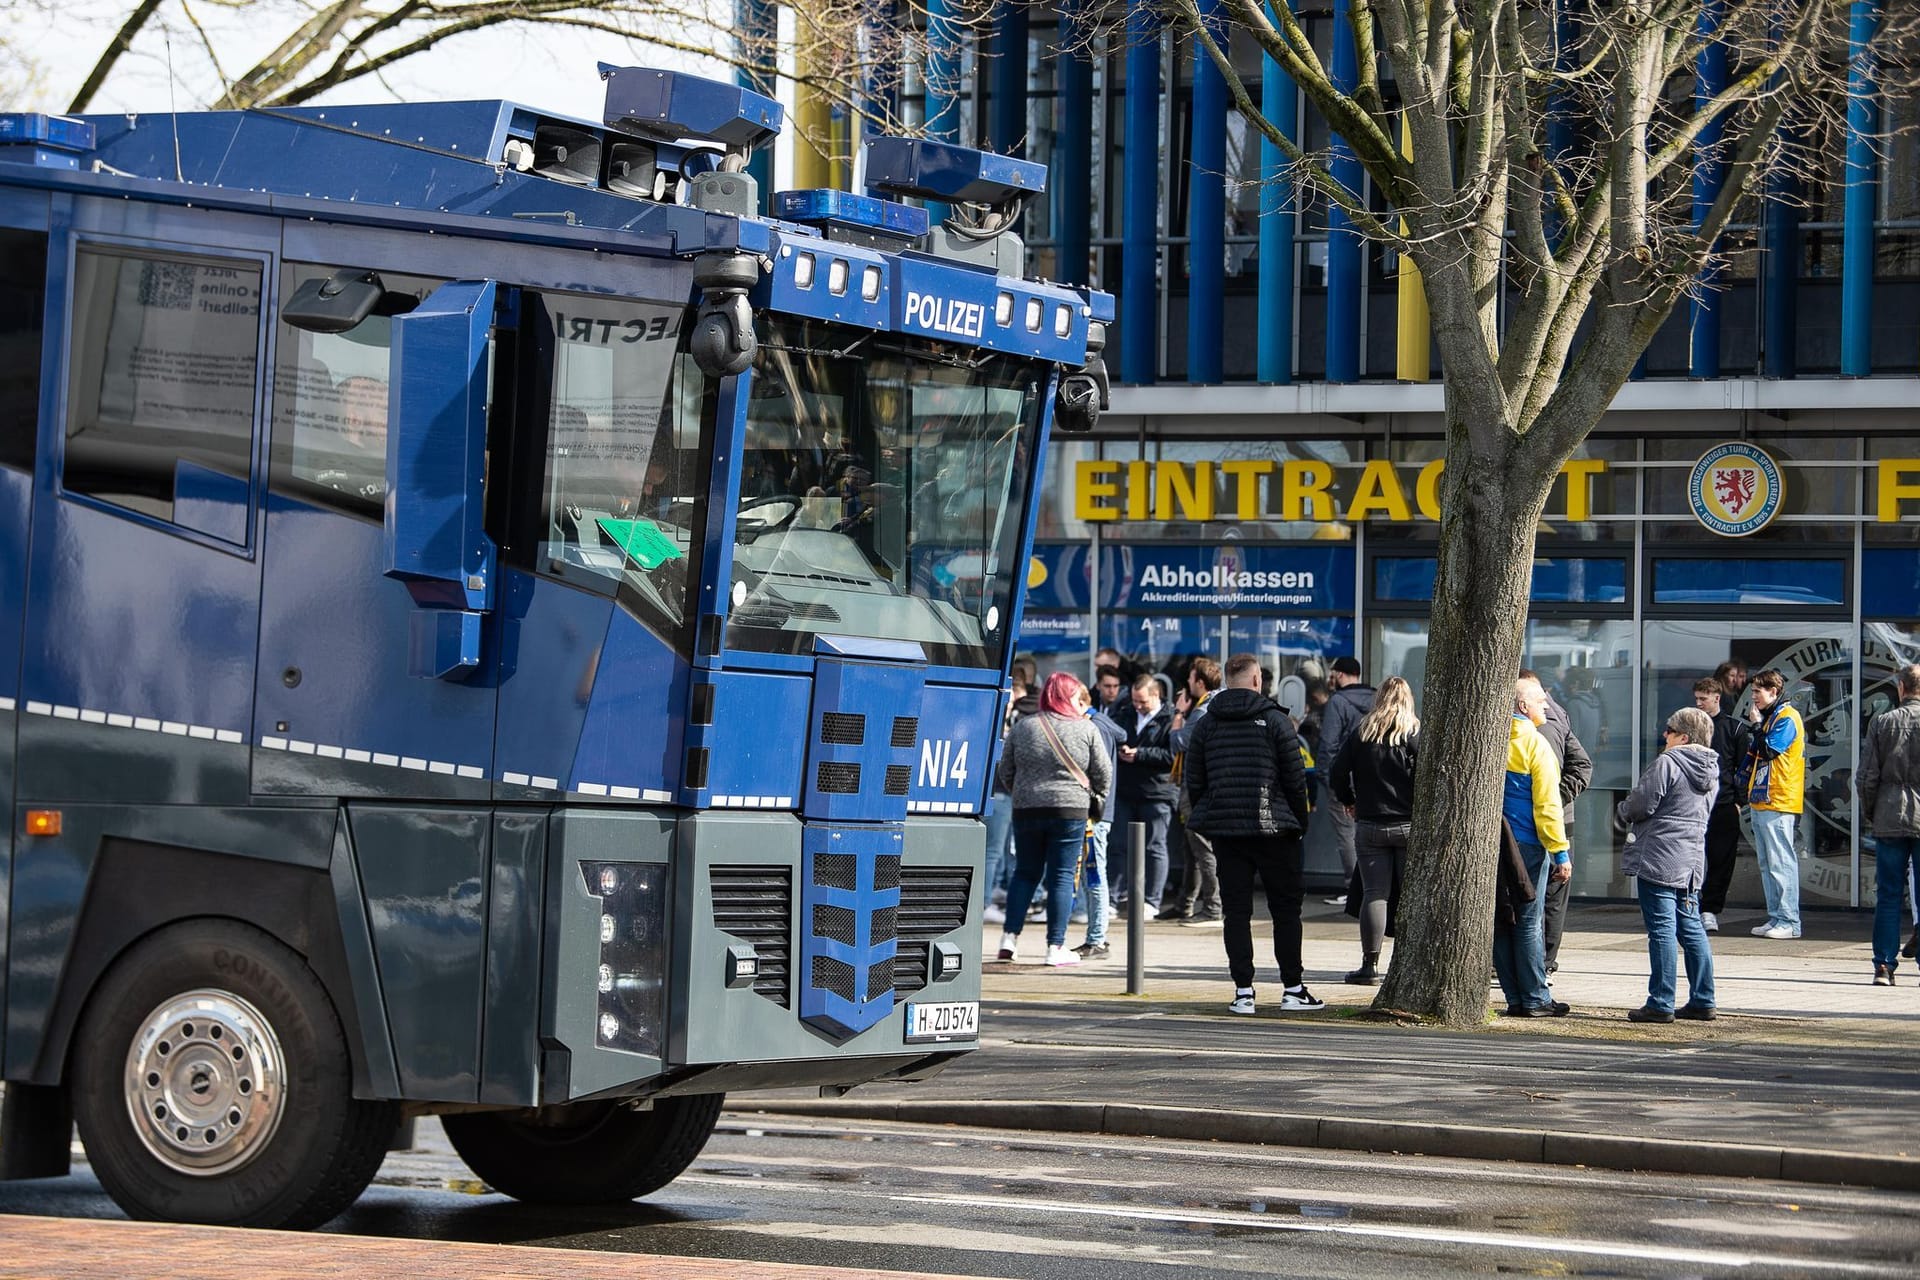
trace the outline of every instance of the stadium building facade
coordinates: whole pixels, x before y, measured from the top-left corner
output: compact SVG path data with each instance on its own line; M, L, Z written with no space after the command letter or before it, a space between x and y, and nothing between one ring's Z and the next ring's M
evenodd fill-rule
M1423 298L1390 249L1363 240L1319 197L1290 187L1280 155L1232 112L1218 71L1136 3L1124 26L1088 40L1054 9L1004 4L973 20L933 0L897 106L935 133L1048 163L1052 186L1025 216L1031 269L1117 293L1113 406L1095 435L1052 445L1022 644L1046 665L1087 672L1096 647L1112 646L1153 671L1197 653L1258 652L1279 679L1319 680L1335 655L1358 654L1372 683L1397 673L1422 691L1437 530L1443 401ZM1788 186L1782 179L1729 231L1718 286L1676 312L1600 426L1563 471L1541 524L1524 660L1544 678L1596 762L1593 787L1574 807L1575 892L1590 897L1629 897L1610 811L1660 745L1660 725L1723 660L1783 669L1808 728L1807 815L1800 828L1804 903L1859 908L1873 901L1872 846L1852 799L1852 772L1870 716L1895 702L1892 671L1920 656L1920 151L1913 100L1879 91L1868 67L1837 49L1834 91L1849 96L1847 143ZM1259 51L1234 41L1232 59L1263 111L1310 150L1330 145L1325 125ZM1344 0L1297 0L1295 8L1328 57L1348 37ZM1732 901L1762 903L1752 858L1741 858ZM805 161L798 186L836 176L827 161ZM1855 3L1857 39L1871 35L1874 5ZM1332 852L1320 841L1309 864L1327 870Z

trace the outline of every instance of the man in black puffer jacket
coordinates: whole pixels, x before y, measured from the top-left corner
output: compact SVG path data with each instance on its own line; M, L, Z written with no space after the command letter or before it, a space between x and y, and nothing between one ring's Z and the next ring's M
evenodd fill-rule
M1261 669L1257 656L1241 653L1227 663L1225 689L1208 702L1208 715L1195 727L1183 766L1193 808L1189 825L1214 843L1224 916L1224 941L1236 995L1228 1010L1244 1014L1254 1013L1254 967L1251 925L1253 883L1256 873L1264 887L1273 921L1275 953L1285 987L1280 1008L1286 1011L1324 1008L1303 983L1301 911L1303 860L1301 838L1309 815L1300 742L1289 716L1260 693Z

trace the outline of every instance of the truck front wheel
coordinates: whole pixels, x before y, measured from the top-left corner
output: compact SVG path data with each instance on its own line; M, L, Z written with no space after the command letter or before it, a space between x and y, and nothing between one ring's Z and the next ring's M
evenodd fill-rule
M476 1175L502 1193L524 1201L539 1203L617 1203L643 1196L671 1182L699 1155L715 1126L724 1097L723 1093L659 1099L646 1111L615 1101L580 1103L525 1111L458 1114L442 1117L451 1144Z
M377 1171L398 1121L397 1104L355 1100L344 1033L326 992L299 955L259 930L234 921L208 920L173 925L144 939L114 963L89 1001L74 1047L73 1110L92 1168L116 1203L134 1218L252 1227L305 1228L327 1221L356 1199Z

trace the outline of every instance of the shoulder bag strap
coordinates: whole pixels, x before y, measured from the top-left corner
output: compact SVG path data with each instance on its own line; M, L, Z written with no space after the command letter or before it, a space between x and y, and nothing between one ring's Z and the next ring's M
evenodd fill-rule
M1068 757L1061 741L1048 722L1049 718L1048 713L1042 711L1037 717L1038 722L1058 760L1069 772L1078 784L1092 793L1093 788L1085 772Z

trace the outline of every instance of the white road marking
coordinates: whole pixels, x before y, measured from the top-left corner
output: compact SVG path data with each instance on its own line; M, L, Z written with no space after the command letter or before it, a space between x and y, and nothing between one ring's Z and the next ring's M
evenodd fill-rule
M1774 1255L1727 1250L1679 1248L1573 1237L1555 1238L1529 1234L1476 1231L1404 1224L1363 1224L1285 1218L1256 1214L1190 1212L1167 1206L1134 1208L1017 1198L894 1195L895 1202L1034 1213L1182 1223L1511 1249L1531 1253L1568 1254L1730 1267L1789 1264L1800 1271L1909 1276L1909 1269L1806 1257L1784 1260ZM1049 1248L1058 1244L1058 1236L1049 1238Z
M1218 1250L1193 1248L1174 1249L1152 1244L1122 1244L1103 1241L1071 1241L1052 1236L1042 1245L1031 1236L1017 1233L984 1231L922 1223L856 1224L799 1222L748 1222L722 1219L710 1221L686 1221L661 1224L665 1226L773 1236L784 1239L800 1238L845 1243L951 1249L1031 1256L1041 1247L1047 1255L1150 1261L1181 1266L1218 1261Z
M1756 1222L1725 1217L1653 1218L1650 1224L1694 1232L1747 1236L1761 1236L1789 1240L1812 1240L1849 1241L1859 1239L1862 1233L1844 1227L1791 1221L1777 1222Z
M1515 1183L1587 1186L1596 1181L1596 1173L1571 1168L1450 1158L1268 1148L1211 1142L1204 1144L1207 1159L1245 1166L1375 1171L1399 1175L1414 1165L1430 1176L1493 1184ZM1004 1130L964 1130L921 1122L840 1121L829 1118L731 1115L736 1122L752 1124L754 1133L825 1130L841 1137L935 1139L951 1143L957 1134L982 1147L1002 1146L1013 1133L1023 1148L1084 1153L1090 1140L1134 1155L1192 1159L1196 1145L1174 1146L1161 1139L1139 1139L1118 1135L1075 1135L1060 1138L1043 1132ZM1688 1196L1777 1206L1784 1198L1804 1207L1920 1216L1920 1197L1889 1198L1887 1193L1830 1186L1733 1179L1703 1184L1686 1175L1607 1172L1603 1179L1615 1189L1671 1196L1676 1182L1684 1179Z

